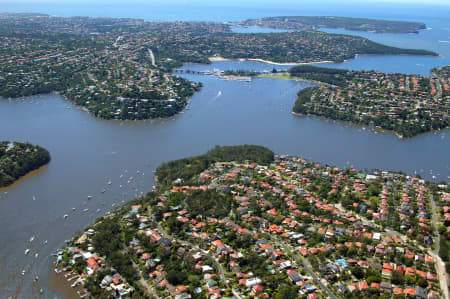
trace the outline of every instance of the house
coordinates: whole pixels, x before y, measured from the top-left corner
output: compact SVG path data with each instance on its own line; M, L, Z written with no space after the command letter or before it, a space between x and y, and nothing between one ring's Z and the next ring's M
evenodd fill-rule
M313 293L309 294L307 298L310 299L318 299L319 298L317 294L316 293Z
M110 285L111 284L113 279L112 276L108 275L106 275L103 279L100 286L102 287L100 288L104 288Z
M345 259L338 259L337 261L336 259L336 264L337 264L343 268L344 269L346 269L348 266L347 261L346 263Z
M394 287L393 289L393 293L396 295L400 295L404 294L404 290L402 288Z
M407 296L405 297L415 298L416 294L416 289L411 287L409 287L404 289L404 294Z
M211 243L217 248L217 251L222 252L222 251L226 251L227 250L227 246L220 241L222 240L216 240Z
M343 284L340 284L338 287L339 289L344 295L348 293L349 291L349 287L348 289L347 285Z
M176 295L175 296L174 298L177 299L188 299L192 298L190 294L184 292Z
M100 266L99 266L94 258L90 258L88 259L87 260L87 267L91 269L94 272L100 268Z
M209 272L214 270L212 267L208 265L204 265L203 267L202 265L202 273Z
M350 284L348 287L349 291L353 293L353 292L358 290L358 288L356 284Z
M373 236L373 240L378 241L382 240L381 239L381 233L377 232L378 233L374 233Z
M263 282L260 279L255 277L256 278L253 278L247 279L245 284L247 288L251 288L256 285L260 284Z
M206 284L206 286L209 288L211 288L217 285L217 282L213 279L209 278Z
M420 286L416 286L415 291L415 295L417 299L425 299L427 298L427 294L425 290L421 287Z
M251 292L252 296L257 296L261 295L264 290L264 287L262 285L258 284L259 285L254 285Z
M390 292L392 288L391 284L387 282L381 282L380 287L381 291L386 292Z
M368 285L366 281L361 281L358 283L358 287L360 291L364 291L364 290L368 289Z
M289 271L288 272L288 276L291 281L295 284L298 282L302 281L302 279L298 272L293 270Z
M161 246L168 247L170 247L172 244L170 240L166 238L161 238L158 242Z

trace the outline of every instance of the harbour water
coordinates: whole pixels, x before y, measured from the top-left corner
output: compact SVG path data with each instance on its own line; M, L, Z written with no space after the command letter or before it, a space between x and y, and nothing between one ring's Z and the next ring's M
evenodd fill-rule
M55 294L61 295L57 288L48 283L52 272L52 253L68 239L111 209L151 189L154 184L153 171L162 162L187 156L201 154L216 145L257 144L266 146L278 153L296 155L342 167L354 167L362 169L381 168L419 174L428 179L435 175L441 180L450 180L449 130L401 140L389 133L377 133L347 124L315 118L293 116L291 112L296 93L309 83L261 78L246 82L217 80L214 76L183 74L185 78L203 83L203 89L193 96L186 111L170 119L135 122L106 121L97 119L54 94L15 100L0 100L0 140L28 141L48 148L53 158L46 168L9 189L0 192L0 298L16 295L20 298L27 298L42 287L45 291L45 297L53 298ZM376 69L382 71L428 74L430 67L447 64L450 50L443 44L435 49L422 34L398 37L414 40L413 45L422 43L421 47L438 51L443 57L385 56L363 56L336 66L354 69ZM215 62L210 65L185 65L184 70L242 69L251 70L271 70L275 65L256 62L237 61L233 62ZM369 35L371 39L391 45L400 46L388 35ZM440 19L438 27L449 36L448 25ZM37 274L40 278L36 284L31 283ZM256 17L248 10L248 17ZM23 255L27 247L31 253ZM279 70L287 67L275 66Z

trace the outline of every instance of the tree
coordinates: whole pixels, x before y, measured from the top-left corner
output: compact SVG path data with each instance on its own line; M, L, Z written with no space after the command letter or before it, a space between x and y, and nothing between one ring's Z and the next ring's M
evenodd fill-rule
M273 298L278 299L285 299L296 298L297 296L297 290L296 288L289 285L284 284L279 287L278 287L273 296Z
M355 266L351 268L351 271L354 276L359 279L362 279L364 276L364 272L361 267L357 266Z
M404 277L401 273L397 271L393 271L392 275L392 279L391 280L393 284L399 285L403 285L404 283Z

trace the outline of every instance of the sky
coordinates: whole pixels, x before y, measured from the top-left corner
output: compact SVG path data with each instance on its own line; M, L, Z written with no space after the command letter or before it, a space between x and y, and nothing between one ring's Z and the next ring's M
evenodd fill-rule
M317 1L309 0L241 0L218 0L214 1L208 0L0 0L0 3L17 4L21 3L40 4L38 3L46 4L50 3L65 4L103 4L101 3L110 4L115 3L119 4L132 3L153 4L151 3L160 4L190 4L221 5L251 4L255 5L268 4L294 4L298 5L304 3L317 3L321 2L326 3L346 3L365 4L388 3L425 4L423 5L432 4L438 4L448 6L450 6L450 0L374 0L315 0Z

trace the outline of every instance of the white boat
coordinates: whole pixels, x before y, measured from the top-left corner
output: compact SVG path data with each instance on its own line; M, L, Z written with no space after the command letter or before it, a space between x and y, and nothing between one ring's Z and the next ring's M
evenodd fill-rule
M30 251L30 249L26 249L24 253L26 256Z
M108 185L111 185L112 183L112 181L108 181Z
M44 245L48 243L48 240L45 240L43 244L44 244Z
M75 207L71 209L74 211L77 209Z
M29 242L33 242L35 238L35 236L31 236L33 237L30 237Z
M36 199L36 197L34 196L32 196L33 201L37 200Z
M67 214L64 214L63 218L65 219L69 216Z
M106 191L105 187L101 192L101 193L105 193Z
M86 212L90 209L87 208L82 211Z
M35 253L34 257L35 255L35 258L37 258L39 257L39 253Z
M87 196L88 201L89 200L93 198L93 196L89 196L91 195Z

